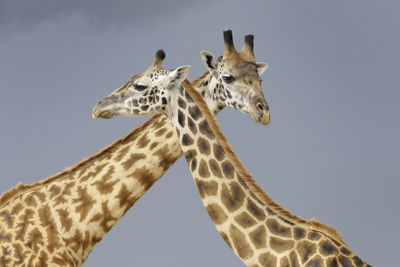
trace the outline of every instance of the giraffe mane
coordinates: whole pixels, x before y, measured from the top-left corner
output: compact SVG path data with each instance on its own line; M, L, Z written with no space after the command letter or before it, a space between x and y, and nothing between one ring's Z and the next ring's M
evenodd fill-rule
M210 74L209 71L207 71L203 74L201 74L203 75L193 81L192 84L192 86L196 86L204 79Z
M54 175L48 177L40 181L30 184L26 185L21 182L16 186L3 193L0 197L0 207L2 207L8 203L8 202L26 192L32 190L45 186L55 181L61 180L71 173L84 166L89 162L99 158L105 157L109 154L113 153L115 149L118 145L130 140L135 139L139 135L143 128L145 128L150 124L159 119L160 117L165 115L159 114L154 116L143 124L130 132L123 137L115 141L103 149L81 161L70 167L68 167Z
M343 241L339 232L333 227L321 222L316 219L312 219L308 221L294 214L277 203L259 186L240 161L238 157L233 150L219 126L215 117L211 112L203 98L186 79L183 84L204 115L212 130L218 139L219 142L225 151L228 157L232 162L234 166L245 183L261 202L268 206L275 212L289 221L301 224L312 229L320 232L340 242L346 246L348 245Z

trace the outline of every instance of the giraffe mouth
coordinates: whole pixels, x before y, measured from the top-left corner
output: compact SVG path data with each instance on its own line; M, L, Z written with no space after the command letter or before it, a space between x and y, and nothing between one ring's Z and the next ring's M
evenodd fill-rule
M252 113L251 116L254 121L263 125L268 125L270 122L270 114L269 110L263 110L261 113L257 112L256 113Z
M116 112L110 109L104 109L98 105L96 105L93 109L92 114L92 118L95 119L101 118L106 119L110 119L117 115Z

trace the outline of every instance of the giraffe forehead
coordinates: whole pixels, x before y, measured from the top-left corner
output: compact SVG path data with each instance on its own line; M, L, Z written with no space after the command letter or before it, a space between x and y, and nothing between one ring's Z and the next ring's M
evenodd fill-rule
M234 74L235 79L251 79L255 80L255 79L259 80L259 77L256 66L254 63L250 62L244 62L240 64L231 65L227 65L226 68L233 76Z
M228 74L234 76L236 80L241 81L252 81L252 82L261 80L260 79L255 62L247 61L243 60L240 58L230 59L226 59L220 58L219 60L218 58L220 72L223 76L223 74Z
M149 77L152 78L161 76L165 76L169 74L170 71L167 70L160 67L156 67L158 68L151 68L147 70L144 74Z
M160 68L152 68L141 74L134 75L128 82L126 88L132 87L134 85L159 86L162 85L163 79L161 78L168 76L168 75L170 71Z
M147 85L151 83L152 79L147 75L144 75L138 78L134 81L133 80L132 84L140 84Z
M237 89L230 92L232 93L236 92L235 91L240 94L251 94L247 96L250 97L260 97L264 98L262 90L260 77L256 71L253 72L249 71L248 72L236 71L232 70L234 71L228 72L235 78L235 82L232 87Z
M138 80L144 76L146 74L142 73L136 73L138 74L134 74L131 78L130 77L127 83L128 84L132 85L133 84Z

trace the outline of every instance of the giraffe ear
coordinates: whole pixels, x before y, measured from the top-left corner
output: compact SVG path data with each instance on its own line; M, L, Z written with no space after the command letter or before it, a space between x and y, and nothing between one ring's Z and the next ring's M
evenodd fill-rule
M260 62L256 62L257 72L258 70L259 75L262 75L268 68L268 64Z
M169 76L171 80L174 84L179 85L186 79L189 73L191 66L189 65L185 65L187 66L181 66L170 72Z
M217 68L216 63L212 54L206 51L202 51L201 53L200 51L202 61L206 68L210 73L213 73Z

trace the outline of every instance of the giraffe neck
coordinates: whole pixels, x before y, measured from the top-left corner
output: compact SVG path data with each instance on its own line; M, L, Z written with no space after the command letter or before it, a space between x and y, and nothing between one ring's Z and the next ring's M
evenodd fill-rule
M89 253L102 238L120 219L127 211L162 175L182 154L174 129L165 116L158 114L144 124L100 152L81 162L51 177L31 185L19 185L0 197L0 244L2 248L0 254L12 267L19 262L23 262L30 266L35 266L42 261L55 264L67 263L80 265L87 257Z
M274 202L269 197L255 182L242 165L230 147L199 93L198 94L186 81L183 88L171 98L168 114L176 130L186 159L203 203L215 226L223 238L241 260L248 266L290 266L304 266L308 264L312 266L323 266L325 261L328 267L340 263L345 266L353 266L362 261L350 251L333 229L318 222L309 222L290 213Z

